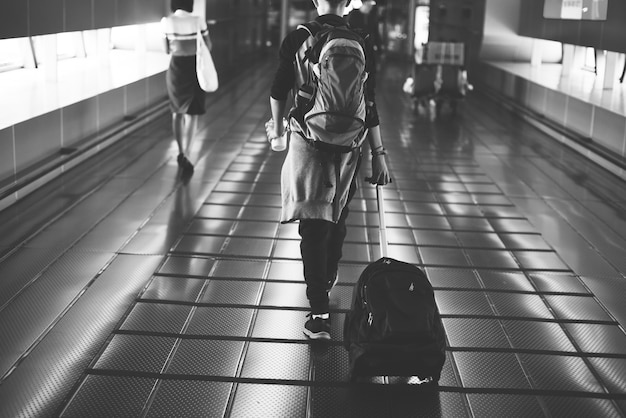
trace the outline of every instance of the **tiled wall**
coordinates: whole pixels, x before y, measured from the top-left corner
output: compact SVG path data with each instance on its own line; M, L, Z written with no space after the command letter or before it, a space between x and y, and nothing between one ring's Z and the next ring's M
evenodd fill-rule
M76 145L78 141L98 135L119 123L127 116L135 115L166 99L165 82L165 73L162 72L127 85L106 92L99 95L0 130L0 190L23 178L44 159L60 156L61 148L67 148Z
M516 103L530 109L561 125L566 127L583 136L588 138L618 156L624 161L626 157L626 116L614 112L538 84L500 68L484 62L479 64L479 68L473 72L473 80L490 88L512 100ZM599 163L617 175L626 179L626 172L584 148L559 137L557 139L571 146L589 158Z

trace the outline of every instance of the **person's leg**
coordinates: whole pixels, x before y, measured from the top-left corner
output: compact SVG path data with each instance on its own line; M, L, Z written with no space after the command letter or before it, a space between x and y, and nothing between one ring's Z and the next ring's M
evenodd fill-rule
M179 154L184 154L183 139L183 135L184 115L177 113L172 113L172 126L174 137L178 147Z
M183 137L185 138L186 142L185 150L185 154L188 154L190 150L191 144L194 138L195 131L198 117L195 115L189 115L187 114L183 116L185 120L184 123L184 128Z
M348 206L346 205L337 223L338 224L330 224L327 243L326 264L326 290L330 291L337 281L338 264L341 259L343 254L342 250L347 231L345 222L349 212Z
M329 233L329 229L334 225L330 222L321 220L301 220L299 226L299 231L301 238L300 246L303 265L305 282L307 286L306 294L310 304L312 314L319 314L328 313L329 309L328 294L327 296L326 287L328 279L326 270L327 262L327 245Z
M327 290L327 273L326 269L327 259L326 243L328 239L329 229L333 223L321 220L300 220L299 231L301 238L301 250L306 288L306 294L311 308L310 319L306 322L303 330L306 336L312 339L330 339L330 333L329 300Z
M177 159L177 161L180 167L190 172L193 171L193 166L186 156L186 151L185 142L189 143L189 125L190 125L188 115L177 113L173 113L173 130L175 139L178 147L179 153Z
M349 214L349 205L356 192L356 182L354 179L350 186L350 188L347 201L338 221L336 224L330 224L327 245L327 266L326 264L327 282L326 287L329 292L335 284L338 278L337 274L339 261L341 260L343 253L342 251L345 238L347 233L346 220ZM356 162L360 167L360 159Z

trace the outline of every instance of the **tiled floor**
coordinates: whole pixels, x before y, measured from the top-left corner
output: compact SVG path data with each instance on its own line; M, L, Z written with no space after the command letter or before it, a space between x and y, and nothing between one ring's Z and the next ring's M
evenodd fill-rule
M447 359L438 392L427 392L396 377L349 384L347 377L347 354L341 345L343 316L349 308L353 285L367 263L378 258L375 190L363 181L353 202L339 283L331 295L333 341L327 344L310 344L301 333L307 310L300 262L296 224L279 225L280 197L279 173L284 154L271 152L264 136L272 64L253 69L224 86L214 97L195 144L196 173L186 182L177 172L167 119L158 121L91 164L73 172L44 191L1 213L0 304L0 416L119 417L123 416L296 417L626 417L626 283L626 185L558 145L474 92L456 117L445 112L434 121L418 116L401 92L404 70L389 62L382 72L378 100L394 182L385 188L391 256L424 267L433 285L448 337Z

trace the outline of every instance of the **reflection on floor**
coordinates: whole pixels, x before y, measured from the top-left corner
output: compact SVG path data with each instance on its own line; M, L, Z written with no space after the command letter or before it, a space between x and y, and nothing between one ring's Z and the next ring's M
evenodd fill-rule
M393 183L385 187L391 256L424 267L433 283L449 341L447 360L438 391L430 392L393 377L352 384L347 381L347 354L341 345L343 317L350 304L353 285L367 263L378 258L375 190L363 182L353 202L339 283L331 293L332 342L311 345L301 333L307 310L299 254L297 225L279 225L281 153L272 153L263 135L268 113L267 97L272 69L270 63L236 78L213 97L192 152L197 169L191 178L183 178L178 171L167 117L154 123L119 146L0 214L0 332L0 416L96 416L369 417L462 416L493 417L617 417L626 416L626 311L625 307L626 185L511 116L476 92L462 104L456 117L445 112L433 121L417 115L401 92L404 70L389 62L382 73L378 100Z

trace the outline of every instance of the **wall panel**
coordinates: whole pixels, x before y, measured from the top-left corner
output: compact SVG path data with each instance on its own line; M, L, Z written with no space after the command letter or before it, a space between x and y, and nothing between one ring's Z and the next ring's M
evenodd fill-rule
M566 127L571 129L586 137L591 137L591 130L593 106L589 103L580 100L570 96L567 102Z
M147 91L148 98L148 102L151 104L166 99L167 94L166 89L165 73L164 72L157 74L152 76L147 79L148 87L148 93Z
M29 4L29 16L30 32L23 35L38 35L62 32L64 30L63 23L63 0L28 0Z
M15 125L15 155L16 168L18 172L25 169L44 158L59 152L61 147L61 111L57 110L29 120L19 124Z
M28 2L24 0L19 1L9 1L2 3L2 13L0 13L0 39L26 36L28 29Z
M504 72L504 76L502 85L503 87L502 91L504 95L510 98L515 98L516 87L517 77L511 73L507 72Z
M558 40L564 43L575 45L583 45L583 42L587 42L589 41L580 39L580 26L581 22L573 20L564 20L560 22L560 33L558 37Z
M622 158L626 158L626 116L595 106L591 103L569 96L564 93L539 84L532 84L528 81L511 73L507 69L481 62L472 80L481 88L493 89L495 94L507 98L511 98L515 104L538 111L542 109L546 120L553 122L566 127L584 137L591 138L594 143ZM564 135L552 132L551 136L622 178L626 180L626 175L623 169L617 164L575 141L569 139ZM500 88L496 87L494 71L501 72L503 81ZM531 123L541 128L543 124L534 118L530 118Z
M105 1L99 0L94 0L94 22L95 28L103 28L112 27L115 20L117 6L117 2L112 0Z
M528 85L528 97L527 106L534 111L540 114L544 115L546 106L546 91L545 87L529 82Z
M98 124L99 130L105 129L110 126L121 121L122 121L124 115L120 109L124 109L125 103L124 91L123 87L103 93L98 96L99 109L98 118Z
M170 12L169 1L163 0L136 0L136 13L135 17L137 23L143 23L158 22L164 16Z
M616 132L625 132L626 128L625 120L624 116L619 115L602 108L596 107L594 114L593 133L592 137L600 142L601 144L622 157L626 157L624 153L625 146L624 141L624 136L616 135Z
M125 109L124 116L133 116L147 107L147 83L146 79L143 79L125 86Z
M602 41L602 30L598 30L598 23L590 21L581 21L580 24L580 40L590 46L596 45L600 45Z
M90 30L96 28L109 28L115 26L143 23L156 22L169 12L169 0L16 0L6 2L2 6L3 10L0 14L0 39L48 34L72 31Z
M541 26L541 30L538 36L531 36L529 37L538 38L558 41L560 37L562 32L561 27L561 21L552 19L542 19L540 22ZM525 35L523 32L520 34Z
M116 9L115 22L112 26L121 26L130 25L138 21L138 16L136 0L114 0L116 4Z
M554 121L563 126L565 125L565 120L567 101L567 96L560 92L553 90L547 89L546 97L546 101L545 114L547 118Z
M608 17L607 22L601 24L601 28L598 28L598 32L602 33L602 41L599 47L610 51L626 52L626 2L623 0L609 0L608 11L607 10Z
M64 8L65 24L64 31L69 31L67 32L85 30L94 28L93 16L93 4L92 0L64 0Z
M553 40L576 45L582 45L618 52L626 52L626 24L626 2L622 0L609 0L607 17L606 21L574 21L555 19L544 19L543 14L543 0L522 0L525 7L521 8L519 34L528 37Z
M97 132L98 109L97 96L66 107L62 109L63 136L62 141L63 147L70 147L86 137L96 134Z
M0 186L6 181L14 181L14 158L13 135L13 127L10 127L0 130Z

